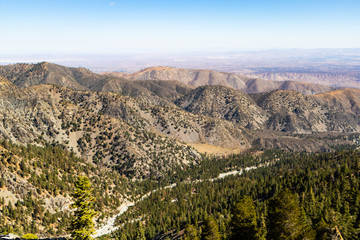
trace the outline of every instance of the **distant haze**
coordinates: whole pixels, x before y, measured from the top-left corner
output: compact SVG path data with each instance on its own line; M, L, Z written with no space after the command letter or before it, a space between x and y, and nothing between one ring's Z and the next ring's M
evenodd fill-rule
M102 72L115 71L131 73L148 67L159 66L168 66L186 68L191 68L208 69L229 72L250 73L259 72L264 73L285 72L308 73L349 73L360 72L360 49L296 49L278 50L246 51L198 51L191 50L177 51L151 51L147 50L131 51L121 54L104 55L94 54L55 54L51 55L47 54L19 55L0 55L0 65L22 62L29 63L35 63L43 61L52 62L71 67L84 67L96 72Z

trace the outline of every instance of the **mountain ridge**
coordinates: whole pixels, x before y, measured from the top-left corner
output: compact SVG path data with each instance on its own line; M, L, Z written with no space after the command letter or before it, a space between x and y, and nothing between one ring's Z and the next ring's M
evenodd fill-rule
M39 84L54 84L79 90L96 90L119 91L119 86L124 85L128 88L131 84L125 80L131 80L137 86L137 82L132 80L140 80L147 81L151 80L174 81L194 87L206 85L220 85L230 87L248 93L256 93L270 91L278 89L285 90L296 90L305 94L315 94L329 91L334 89L333 87L312 83L289 81L276 81L266 80L259 78L252 78L235 73L228 73L211 70L191 69L168 67L150 67L131 74L117 73L96 74L84 68L70 68L51 63L43 62L35 64L17 64L0 66L0 75L2 75L19 87L26 87Z
M214 85L220 85L230 87L248 93L255 93L269 91L278 89L287 90L297 90L306 94L315 94L332 90L333 88L328 86L312 83L289 81L276 81L266 80L259 78L251 78L241 74L221 72L212 70L192 69L177 68L171 67L150 67L131 74L123 74L122 77L135 80L176 80L193 86Z

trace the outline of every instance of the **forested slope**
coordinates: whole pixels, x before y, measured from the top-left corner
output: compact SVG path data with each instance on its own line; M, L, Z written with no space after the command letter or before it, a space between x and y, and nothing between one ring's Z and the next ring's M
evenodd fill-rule
M115 212L117 208L126 198L147 192L152 189L151 184L132 182L115 171L110 171L106 168L87 163L83 159L76 157L74 153L66 150L59 146L45 144L45 147L29 146L17 146L7 141L1 140L0 146L0 232L14 232L20 234L31 232L49 236L53 236L67 234L67 230L70 219L70 205L76 176L83 175L89 176L94 187L94 195L96 199L95 209L99 212L96 221L101 222L104 218ZM38 139L39 143L44 140Z
M334 229L336 225L345 239L358 239L360 232L360 151L348 150L340 150L336 152L311 154L303 153L291 153L276 151L266 151L260 158L272 161L277 160L275 164L244 173L242 176L235 176L212 182L207 181L189 184L185 182L172 189L166 189L157 192L138 204L126 214L119 218L119 224L126 223L123 229L112 236L121 239L134 239L138 234L134 225L139 223L129 223L130 220L141 219L147 239L152 239L159 233L166 233L173 232L181 234L183 229L190 224L196 227L200 234L203 222L210 215L217 221L220 233L224 238L231 235L230 225L234 206L244 195L250 196L255 202L257 216L256 220L260 238L272 239L267 233L272 225L268 222L269 201L283 189L289 189L294 202L298 201L300 210L304 212L304 226L308 226L309 234L308 239L329 239L334 233Z

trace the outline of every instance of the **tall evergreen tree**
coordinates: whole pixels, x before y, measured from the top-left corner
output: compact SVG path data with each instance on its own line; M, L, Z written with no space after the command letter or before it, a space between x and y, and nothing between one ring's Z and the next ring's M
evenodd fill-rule
M137 229L136 236L135 240L146 240L145 233L143 226L140 221L137 224Z
M5 186L5 182L3 178L1 176L0 181L0 188L3 188Z
M295 195L291 193L288 189L284 189L279 192L279 194L269 201L268 215L267 224L268 232L267 239L272 240L286 239L289 240L311 239L315 239L315 234L313 230L307 225L303 209L301 208Z
M219 233L218 225L214 219L210 217L207 217L204 222L203 230L202 231L202 235L201 239L204 240L220 240L221 238L220 234Z
M230 222L230 231L231 229L230 239L233 240L242 239L247 240L258 239L259 237L258 235L259 233L257 225L257 221L256 208L254 203L250 196L243 196L240 200L235 206L233 211L233 215Z
M92 239L91 235L95 233L94 225L93 220L94 216L97 214L94 209L94 205L95 199L92 195L92 190L90 180L85 176L79 176L75 184L75 191L73 195L74 201L72 207L76 209L74 213L74 219L71 223L70 229L71 231L71 235L72 239L77 240L90 240Z
M197 229L192 225L188 225L185 230L184 239L185 240L199 240L198 233Z

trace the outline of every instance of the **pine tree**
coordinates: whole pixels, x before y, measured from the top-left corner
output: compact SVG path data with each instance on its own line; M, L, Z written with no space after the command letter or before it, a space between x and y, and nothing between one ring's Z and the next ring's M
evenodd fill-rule
M1 176L0 183L0 188L3 188L5 186L5 182L3 178Z
M94 216L97 214L93 208L93 205L96 199L92 196L92 192L90 180L85 176L79 176L75 184L75 193L73 194L74 202L71 206L76 209L74 213L74 219L71 223L70 227L72 239L77 240L90 240L92 239L91 235L95 233L94 225L93 220Z
M237 239L245 239L243 240L252 239L258 239L258 235L259 233L257 225L257 221L256 208L254 203L250 196L244 196L236 205L233 212L233 215L230 222L230 228L231 230L230 239L236 240Z
M145 231L142 224L140 223L142 222L138 222L137 225L137 229L136 238L134 239L139 240L146 240L145 233Z
M290 240L305 239L315 239L314 235L314 231L308 226L305 219L305 215L303 209L301 208L295 195L291 193L288 189L283 189L276 197L270 200L269 204L267 224L268 232L267 239L271 240L286 239Z
M197 229L192 225L188 225L185 230L184 239L185 240L199 240L198 233Z
M210 217L207 217L204 222L204 226L202 231L202 235L201 239L204 240L220 240L221 237L220 236L218 228L218 225L214 219Z

